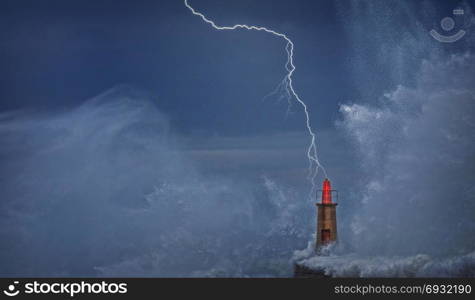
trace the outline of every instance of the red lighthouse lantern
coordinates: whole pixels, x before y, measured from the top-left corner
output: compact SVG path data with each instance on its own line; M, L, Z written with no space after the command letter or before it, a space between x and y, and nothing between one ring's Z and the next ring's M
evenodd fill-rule
M322 196L322 203L325 204L331 204L332 202L332 195L331 184L329 180L327 179L325 179L323 183Z

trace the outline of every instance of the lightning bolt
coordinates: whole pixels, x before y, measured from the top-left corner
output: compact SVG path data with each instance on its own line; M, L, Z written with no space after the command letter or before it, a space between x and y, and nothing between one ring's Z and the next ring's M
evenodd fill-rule
M276 91L283 90L288 100L294 98L303 108L306 120L306 127L311 139L307 151L307 155L309 163L308 172L308 178L312 186L310 193L310 197L313 198L316 190L316 178L320 167L323 171L325 177L328 177L325 169L321 164L318 158L316 143L316 135L311 126L308 107L307 106L294 89L292 76L296 69L293 61L294 49L294 45L290 38L286 35L267 28L266 27L242 24L238 24L231 26L219 26L214 22L188 4L188 0L184 0L184 4L192 13L192 14L197 16L217 30L229 30L242 29L262 31L284 39L286 43L285 49L287 54L287 60L285 67L287 74L279 85Z

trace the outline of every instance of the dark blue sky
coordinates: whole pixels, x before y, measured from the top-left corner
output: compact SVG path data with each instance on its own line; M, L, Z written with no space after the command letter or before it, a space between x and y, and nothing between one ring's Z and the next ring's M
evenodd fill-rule
M273 90L283 77L285 60L284 43L281 39L262 33L242 31L230 32L217 32L192 15L180 1L5 1L1 3L0 63L2 70L0 85L0 110L21 108L48 109L76 105L118 84L131 84L153 94L160 109L169 115L175 128L179 130L220 131L236 134L252 131L293 130L302 128L299 107L293 106L297 115L284 121L287 102L278 103L272 97L262 102L263 97ZM298 70L295 74L295 88L308 103L318 126L327 127L335 117L338 103L349 97L352 91L345 78L348 46L342 26L332 2L244 1L192 1L192 4L222 25L238 23L259 24L288 34L295 43L295 62Z
M298 105L294 106L294 114L283 122L287 108L285 101L278 103L274 97L262 102L263 97L272 91L285 74L283 68L285 61L284 42L280 39L261 32L236 31L232 32L217 32L189 12L180 1L26 1L3 1L0 5L0 63L2 70L0 81L0 111L22 108L37 109L55 109L79 104L96 95L119 84L130 84L154 95L158 107L171 117L173 129L186 132L195 131L213 133L238 134L302 129L301 111ZM348 75L354 66L352 54L359 49L370 57L380 50L369 43L361 49L355 48L348 25L348 12L355 4L333 1L237 1L197 0L190 3L222 26L243 23L261 25L287 34L295 44L295 88L309 106L314 127L326 128L332 125L337 116L338 103L364 98L359 89L363 83L379 81L374 94L381 94L381 89L392 89L380 66L368 59L365 74L359 74L351 79ZM409 14L423 14L427 7L438 8L443 15L453 6L441 1L420 2L384 18L401 24L401 30L413 27ZM378 30L370 31L369 36L378 34ZM372 13L363 7L363 12Z

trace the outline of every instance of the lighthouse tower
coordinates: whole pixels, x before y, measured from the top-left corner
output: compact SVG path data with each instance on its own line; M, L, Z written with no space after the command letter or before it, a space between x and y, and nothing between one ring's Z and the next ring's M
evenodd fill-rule
M316 247L317 253L322 246L337 241L337 230L336 209L337 203L332 202L332 194L338 192L331 189L331 184L329 180L325 179L323 183L323 188L321 191L321 202L316 203L317 207L317 234Z

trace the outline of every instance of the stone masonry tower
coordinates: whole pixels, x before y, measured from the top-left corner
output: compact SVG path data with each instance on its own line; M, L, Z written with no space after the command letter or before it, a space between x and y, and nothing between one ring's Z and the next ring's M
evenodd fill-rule
M322 191L321 202L316 203L317 207L317 234L316 247L317 253L322 246L338 241L337 240L337 230L336 209L337 203L332 202L332 193L337 191L331 189L331 184L329 180L325 179L323 183L323 187Z

